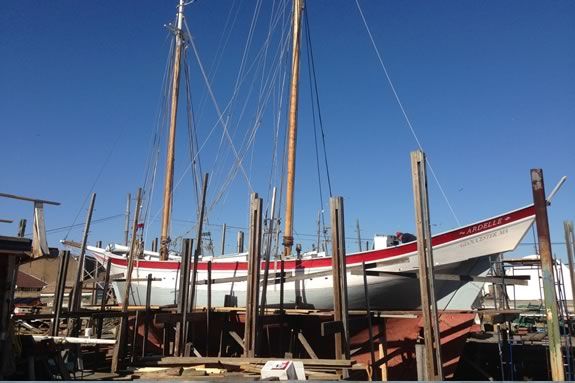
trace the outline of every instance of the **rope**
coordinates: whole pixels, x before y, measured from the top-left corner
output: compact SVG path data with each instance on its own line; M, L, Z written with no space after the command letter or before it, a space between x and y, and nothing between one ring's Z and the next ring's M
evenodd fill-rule
M391 79L386 66L383 61L382 56L376 44L358 0L355 1L364 25L368 34L381 66L385 74L388 83L400 108L404 118L416 142L419 149L423 151L423 147L415 131L403 105L399 97L395 87ZM428 158L427 162L432 175L446 203L459 227L461 224L437 176Z

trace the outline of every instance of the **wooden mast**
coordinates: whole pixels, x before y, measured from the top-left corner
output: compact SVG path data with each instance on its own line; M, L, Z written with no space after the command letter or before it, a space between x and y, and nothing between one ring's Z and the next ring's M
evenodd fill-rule
M292 72L290 88L289 121L288 144L287 173L285 219L284 235L283 238L284 252L284 256L290 256L293 244L293 200L294 194L295 172L297 129L298 93L299 71L299 60L301 21L301 16L303 8L303 0L294 0L293 17L292 57Z
M170 220L172 204L172 195L174 168L175 146L176 124L178 104L181 54L183 42L183 34L182 30L183 22L184 0L179 0L177 15L177 22L175 30L176 41L173 68L173 72L171 92L171 109L168 141L164 189L163 198L163 210L161 226L160 260L168 260L168 248L170 240L169 236Z

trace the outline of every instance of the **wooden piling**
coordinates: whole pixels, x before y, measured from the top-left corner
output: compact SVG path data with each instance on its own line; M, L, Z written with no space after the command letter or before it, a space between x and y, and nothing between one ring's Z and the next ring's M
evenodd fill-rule
M244 251L244 232L242 231L238 231L237 236L237 252L239 253L243 253Z
M112 358L111 373L118 373L120 361L123 357L126 343L128 328L128 319L127 315L130 295L132 275L135 257L137 258L138 247L137 232L142 201L142 189L139 187L137 194L135 211L133 223L130 250L128 254L128 264L125 279L126 279L123 299L122 304L122 313L125 314L121 317L119 330Z
M157 237L153 239L151 247L151 251L153 252L157 252L158 250L158 239Z
M93 211L96 197L96 193L92 193L85 224L78 262L76 276L72 298L72 305L69 310L76 312L80 310L81 304L83 286L84 276L85 254L87 245L87 241L90 228ZM73 321L74 325L69 330L70 336L77 337L80 331L81 317Z
M248 274L246 298L245 324L244 339L244 357L255 357L256 353L256 339L258 318L259 289L262 228L262 199L258 197L257 193L252 193L250 200L250 221L249 232L248 255Z
M146 348L148 340L149 334L149 327L151 319L151 296L153 275L148 273L147 280L146 297L145 308L144 329L144 333L141 351L141 356L144 357L146 352Z
M372 373L376 375L377 368L375 368L376 361L375 356L375 350L373 337L372 320L372 315L371 311L369 295L367 277L365 262L362 262L363 279L364 289L364 293L367 316L368 329L370 352Z
M334 321L341 321L343 325L343 333L335 333L335 359L350 358L349 342L348 317L347 283L346 270L346 254L345 243L344 214L343 197L330 197L330 208L332 235L332 269L334 296Z
M176 325L176 333L174 345L174 352L175 356L183 356L183 354L187 340L187 317L189 310L190 274L190 270L193 244L193 240L185 238L182 242L182 257L180 265L179 294L178 292L177 313L181 316L180 320Z
M221 246L221 255L224 255L225 253L225 249L226 235L227 225L224 223L222 226Z
M539 246L544 294L544 301L546 313L548 334L551 376L553 381L564 381L565 377L563 363L559 324L558 307L556 298L555 283L550 235L547 211L547 202L545 193L543 173L542 169L531 169L531 174L532 190L535 209L535 216Z
M69 261L70 251L64 250L66 251L60 251L60 261L58 270L58 274L55 293L53 303L53 309L52 309L54 317L51 326L51 336L57 336L59 331L60 318L61 312L65 289L65 284L66 280Z
M569 269L571 284L572 296L575 303L575 268L574 264L575 264L574 256L575 250L574 252L575 241L573 229L573 221L564 221L565 238L567 253Z
M200 256L202 252L202 233L205 210L205 207L207 195L207 189L209 176L207 172L204 176L203 181L201 200L201 204L198 217L198 229L196 239L196 247L193 258L193 265L191 277L191 287L189 307L193 311L195 304L196 287L197 275L197 268ZM193 328L186 326L186 328L188 331Z
M431 239L430 219L428 198L425 154L420 149L411 153L412 176L416 223L417 229L417 244L419 264L419 274L422 314L424 322L425 359L426 380L443 380L440 339L434 284L434 266Z
M111 262L109 259L106 264L106 270L104 280L102 295L100 306L100 311L104 312L107 301L110 279L111 266ZM104 318L99 318L97 323L96 336L99 340L102 335L103 324Z

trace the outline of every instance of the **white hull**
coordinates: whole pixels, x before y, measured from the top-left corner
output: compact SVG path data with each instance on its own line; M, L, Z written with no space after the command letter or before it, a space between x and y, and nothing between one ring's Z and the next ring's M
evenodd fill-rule
M433 236L433 254L437 272L465 275L484 275L489 267L488 256L514 250L534 221L534 208L530 206L497 217L441 234ZM311 258L302 260L296 266L295 261L285 261L286 276L310 274L310 278L284 283L284 304L321 309L332 308L332 293L333 285L331 275L317 277L317 273L331 270L331 258ZM151 305L168 305L176 303L179 283L179 261L153 261L137 260L132 276L136 281L132 285L131 304L144 305L146 297L146 278L149 273L157 280L152 283ZM368 276L370 302L373 308L390 309L416 309L419 305L419 283L417 279L390 274L382 277ZM347 255L346 259L348 270L363 263L377 265L372 270L395 272L417 272L418 262L416 243L409 243L390 248ZM469 309L482 287L483 283L443 281L437 280L436 288L439 307L447 309ZM223 278L246 276L247 272L245 257L212 260L212 280ZM245 306L246 281L230 283L212 283L212 307L223 306L225 294L237 297L237 306ZM363 276L347 272L349 308L365 308ZM125 274L127 269L126 259L90 246L91 252L101 261L112 261L111 274ZM267 306L278 306L280 299L280 284L269 284L267 290ZM195 306L207 306L207 284L198 284ZM207 262L199 262L197 276L198 282L207 280ZM113 282L116 295L121 301L125 287L125 282ZM270 266L270 276L280 271L280 261L271 261Z

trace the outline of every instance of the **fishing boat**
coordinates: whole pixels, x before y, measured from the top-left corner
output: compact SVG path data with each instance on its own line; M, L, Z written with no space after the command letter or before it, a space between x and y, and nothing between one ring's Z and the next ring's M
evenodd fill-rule
M328 310L332 305L332 258L317 252L301 256L292 254L293 238L293 217L295 166L295 147L297 126L300 27L303 5L302 0L295 0L293 5L291 78L289 104L286 190L282 254L270 255L270 275L266 291L266 304L273 307L281 301L288 305ZM124 277L113 281L117 301L123 301L128 290L130 304L145 304L147 283L146 276L153 275L151 305L170 305L176 303L179 292L182 259L170 252L170 224L173 195L175 131L176 127L181 55L186 41L183 30L185 1L180 0L173 32L175 36L175 44L172 75L169 135L163 197L163 209L159 252L140 251L134 260L131 286L127 288L126 279L129 270L128 247L114 246L103 248L89 246L85 249L102 264L110 263L112 276L120 274ZM489 257L514 250L534 222L535 209L532 205L433 236L432 241L436 273L451 275L450 279L438 279L435 285L438 307L445 309L467 309L472 305L484 283L468 279L453 280L453 276L482 276L489 270ZM363 308L365 304L363 276L356 273L363 265L381 273L377 276L367 276L371 307L385 309L415 309L419 307L419 283L417 279L418 261L416 241L399 244L394 236L377 236L374 241L373 249L346 255L348 298L350 308ZM207 304L208 283L211 288L211 306L221 306L231 301L240 306L245 305L248 266L247 257L244 253L215 257L201 256L197 265L197 291L193 305L202 306ZM285 278L282 289L277 276L284 261ZM201 242L203 206L198 221L199 227L197 241ZM138 232L139 222L135 222L134 237ZM211 264L211 277L208 281L208 268ZM283 300L279 292L284 291Z

